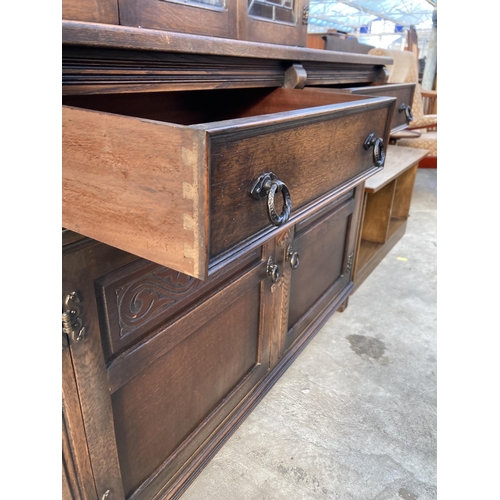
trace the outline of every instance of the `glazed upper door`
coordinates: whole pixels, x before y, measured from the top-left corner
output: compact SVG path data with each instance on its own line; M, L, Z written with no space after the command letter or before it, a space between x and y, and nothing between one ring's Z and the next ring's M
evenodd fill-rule
M73 360L76 385L78 389L97 497L102 498L108 490L113 492L113 499L151 499L157 494L170 498L181 488L186 477L209 457L217 443L227 435L244 399L252 398L252 390L269 371L270 319L272 301L267 260L274 243L248 252L204 282L91 240L85 240L67 248L63 257L63 302L71 317L67 327L75 330L69 337L69 351Z
M243 40L305 47L307 39L308 5L308 0L238 0L238 23L239 31L238 38Z
M308 0L62 0L62 19L67 20L84 21L163 30L191 34L305 47L307 36Z
M228 38L237 38L237 23L236 19L237 11L236 0L118 0L121 25L167 30L177 32Z

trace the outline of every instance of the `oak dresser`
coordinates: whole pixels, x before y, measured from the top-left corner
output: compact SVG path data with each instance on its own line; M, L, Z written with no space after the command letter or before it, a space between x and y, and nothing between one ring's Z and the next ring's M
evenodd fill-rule
M388 90L379 95L360 94L348 89L383 84L388 58L304 48L306 11L300 2L283 2L284 13L265 11L270 2L224 2L198 6L180 2L116 0L68 1L63 4L62 38L63 42L63 258L62 310L63 314L63 499L150 500L178 498L196 475L278 379L331 314L345 303L353 288L352 275L364 180L382 169L398 96Z

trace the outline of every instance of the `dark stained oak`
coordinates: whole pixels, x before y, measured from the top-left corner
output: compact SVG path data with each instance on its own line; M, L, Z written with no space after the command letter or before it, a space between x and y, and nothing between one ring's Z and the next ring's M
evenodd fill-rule
M62 350L62 401L63 405L62 422L63 483L63 500L95 500L97 496L93 479L83 420L71 356L68 348Z
M225 0L226 8L215 8L200 2L177 3L166 0L118 0L120 15L120 25L131 26L215 37L229 38L234 39L238 38L237 27L237 9L236 0Z
M354 287L353 261L362 217L364 183L383 167L374 165L372 150L362 147L367 134L374 133L388 144L396 97L361 96L341 88L325 92L305 85L359 86L385 82L387 58L303 48L302 2L296 2L296 24L269 29L274 23L248 18L248 2L240 1L235 25L232 0L226 13L173 2L119 0L120 22L137 26L104 25L101 17L94 22L63 20L63 297L75 291L81 300L79 316L86 333L80 341L69 334L63 354L63 500L173 500L179 497L334 312L345 308ZM289 187L292 197L292 217L280 227L270 224L264 202L251 198L248 190L257 176L271 170ZM389 222L388 237L391 241L404 232L405 197L412 180L410 172L395 182L395 211ZM72 4L92 17L92 0ZM299 266L292 270L289 252L300 254Z
M330 63L344 63L382 68L385 64L392 64L393 60L387 57L337 52L264 43L242 41L149 29L148 30L132 27L107 25L66 20L62 22L62 45L78 45L84 47L93 46L103 48L114 48L192 54L208 54L213 55L271 59L293 61L318 61Z
M400 110L400 106L405 105L410 105L410 110L415 89L415 84L388 84L386 85L373 85L366 87L361 87L351 88L352 92L359 95L386 96L394 97L397 98L392 119L391 134L404 129L412 124L403 110Z
M105 93L111 95L124 92L163 92L167 91L236 88L280 87L284 85L287 63L271 59L204 54L192 54L93 47L83 47L71 45L62 45L62 95Z
M362 189L358 187L343 196L331 207L318 212L309 220L305 220L296 226L292 249L300 255L299 266L291 271L290 299L288 313L288 331L284 349L288 349L307 331L323 309L339 296L351 284L353 263L359 219L363 195Z

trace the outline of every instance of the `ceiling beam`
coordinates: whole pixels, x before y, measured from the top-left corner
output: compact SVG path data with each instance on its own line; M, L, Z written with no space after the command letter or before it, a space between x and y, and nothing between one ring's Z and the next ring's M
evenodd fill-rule
M364 7L362 7L353 2L346 0L337 0L338 2L361 11L389 21L399 25L409 25L409 24L401 22L401 20L394 18L383 12L379 12L373 11ZM419 24L418 19L419 18L415 18L416 22L410 24ZM409 12L408 15L412 15Z

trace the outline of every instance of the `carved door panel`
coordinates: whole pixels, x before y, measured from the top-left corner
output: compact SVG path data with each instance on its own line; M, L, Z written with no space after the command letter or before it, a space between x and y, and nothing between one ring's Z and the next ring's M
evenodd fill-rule
M269 370L270 330L272 311L271 284L267 272L267 260L274 250L274 241L246 253L204 282L93 241L68 247L63 258L64 294L77 293L79 301L77 324L82 324L86 331L80 340L70 339L70 351L73 358L98 499L109 490L115 498L149 499L159 492L168 499L185 487L185 479L214 453L217 444L227 435L257 383L263 379Z
M321 210L296 225L294 238L292 243L287 250L287 264L291 269L291 278L288 318L288 331L284 344L284 351L288 349L313 322L317 321L319 327L330 312L347 298L352 288L351 278L357 227L359 222L359 217L362 189L357 187L342 196L331 206Z

